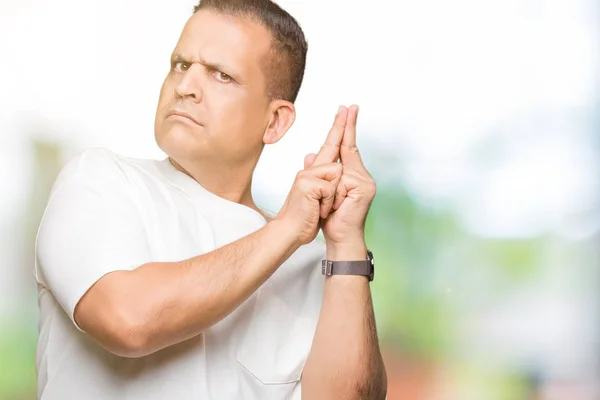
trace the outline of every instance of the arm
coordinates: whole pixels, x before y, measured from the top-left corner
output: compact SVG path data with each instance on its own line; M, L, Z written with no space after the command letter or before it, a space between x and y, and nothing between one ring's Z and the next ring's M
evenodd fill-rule
M341 176L341 164L329 163L299 173L278 216L258 231L210 253L179 262L149 262L129 271L115 271L107 274L98 280L79 301L74 311L74 321L109 351L125 357L137 357L144 356L197 335L229 314L253 293L299 246L311 242L317 235L321 213L321 201L333 203L336 188Z
M322 308L311 350L302 377L302 399L380 400L385 398L387 383L385 370L379 348L369 283L365 276L331 276L326 278L325 288ZM356 124L358 107L349 107L341 136L331 137L331 143L340 143L339 150L343 171L331 212L323 222L323 232L327 242L327 259L341 261L364 260L367 252L364 237L365 220L376 191L375 182L364 166L356 146ZM338 153L331 158L317 157L305 160L305 167L337 159Z
M325 399L385 399L387 383L385 370L379 348L371 295L368 278L360 276L344 276L338 275L326 277L323 304L312 347L303 374L302 396L306 399L320 398ZM345 249L327 248L327 260L359 260L365 258L366 248L363 240Z
M111 352L126 357L140 357L185 340L197 335L229 314L253 293L299 246L296 235L290 234L291 230L278 220L273 220L259 230L237 241L206 254L179 262L150 262L130 271L116 271L108 274L95 283L82 298L75 309L75 319L79 326Z
M36 242L36 277L47 288L74 322L109 351L127 357L143 356L197 335L229 314L255 291L299 246L311 242L317 234L320 217L324 218L328 209L321 203L332 205L342 169L339 163L321 165L299 173L277 218L256 232L210 253L179 262L163 263L152 262L144 228L139 219L135 193L131 192L129 181L111 155L103 151L90 151L83 154L64 168L56 183L39 230Z

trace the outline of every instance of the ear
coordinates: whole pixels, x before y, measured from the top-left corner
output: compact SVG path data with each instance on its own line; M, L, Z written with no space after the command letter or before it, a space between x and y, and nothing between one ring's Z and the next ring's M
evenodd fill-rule
M263 139L264 144L273 144L279 141L286 133L293 124L296 116L295 106L290 102L278 99L271 102L270 109L270 119L264 134Z

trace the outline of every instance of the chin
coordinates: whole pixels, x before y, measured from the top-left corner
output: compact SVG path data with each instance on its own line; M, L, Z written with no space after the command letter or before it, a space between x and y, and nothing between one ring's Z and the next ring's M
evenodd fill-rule
M164 124L160 129L155 129L155 138L159 148L169 156L175 159L192 159L204 153L210 151L210 142L203 126L192 127L179 124Z

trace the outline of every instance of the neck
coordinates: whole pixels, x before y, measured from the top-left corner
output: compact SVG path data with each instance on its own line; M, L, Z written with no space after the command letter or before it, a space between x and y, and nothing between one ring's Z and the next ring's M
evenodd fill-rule
M200 164L185 165L185 167L170 157L169 160L174 167L181 172L185 173L197 182L205 189L218 196L227 200L241 204L260 212L261 212L254 202L251 193L252 177L257 162L235 168L229 168L219 165L218 167Z

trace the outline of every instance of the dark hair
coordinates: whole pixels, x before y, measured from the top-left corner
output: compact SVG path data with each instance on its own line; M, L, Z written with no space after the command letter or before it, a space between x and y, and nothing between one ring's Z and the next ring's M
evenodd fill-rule
M308 45L303 32L297 21L288 13L270 0L200 0L199 4L194 7L194 12L204 9L231 16L247 18L266 27L272 35L271 55L265 59L263 67L267 83L266 94L269 99L283 99L291 102L295 102L302 83L305 68Z

